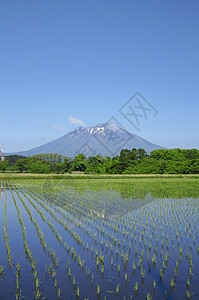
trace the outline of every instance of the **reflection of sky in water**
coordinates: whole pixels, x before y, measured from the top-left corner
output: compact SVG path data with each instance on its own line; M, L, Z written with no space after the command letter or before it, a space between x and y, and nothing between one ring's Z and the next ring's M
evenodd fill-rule
M63 190L40 185L34 185L30 183L29 188L31 195L25 194L29 197L34 196L32 200L41 210L44 215L54 226L65 242L76 250L81 259L85 261L83 270L79 267L78 261L71 257L71 252L67 253L62 245L57 242L56 232L53 232L27 199L21 194L44 235L45 240L50 248L55 250L60 262L56 278L62 290L63 299L67 295L69 299L76 299L76 295L71 286L71 282L67 283L67 272L64 267L69 260L73 275L77 275L82 298L96 299L96 285L94 289L90 286L91 274L87 279L84 273L86 267L94 273L95 284L99 283L101 287L101 300L106 295L108 299L114 300L115 293L106 294L106 290L115 291L116 286L120 283L120 294L117 299L136 297L134 290L135 282L138 281L138 299L146 299L146 294L149 292L153 299L165 299L165 289L169 290L169 299L186 299L186 280L189 276L189 255L191 254L193 262L193 275L191 281L191 293L198 293L198 278L199 256L197 252L198 243L199 203L199 198L181 198L181 199L154 197L148 192L144 197L134 197L126 196L120 191L112 189L108 190L79 190L75 187L68 187ZM22 293L27 299L31 299L30 293L25 287L32 286L32 294L34 294L34 280L32 280L31 268L28 261L25 257L23 246L23 236L16 209L10 191L6 187L7 195L8 238L14 265L20 260L23 270L21 283ZM48 297L52 294L55 300L57 291L53 288L51 275L45 276L44 271L46 264L49 268L50 257L46 254L41 246L36 229L22 203L12 188L24 223L28 245L37 261L38 274L41 280L41 287L43 291L43 295ZM105 257L105 271L103 279L100 270L96 269L96 250ZM5 267L4 279L0 282L1 294L6 295L2 282L11 287L10 273ZM179 267L174 293L170 290L170 281L174 274L177 259ZM61 218L71 231L68 231L45 210L45 207L53 210L56 216ZM0 236L3 241L4 213L4 201L1 201ZM169 261L160 284L159 271L163 266L166 253L168 251ZM142 268L145 272L143 283L138 265L143 250ZM7 266L6 249L0 257L0 264ZM15 294L15 279L16 273L13 266L13 284L11 290ZM152 283L154 278L157 283L156 291L153 295ZM157 265L153 267L152 258L156 254ZM124 278L124 272L128 275L129 280L126 285ZM133 274L132 265L134 261L137 270ZM119 276L116 268L120 263L121 271ZM128 263L124 267L124 256L128 258ZM182 259L178 254L182 246ZM71 235L72 231L76 233L76 239ZM77 244L78 236L83 240ZM35 199L40 201L46 206L42 206ZM109 275L114 279L109 283ZM110 262L113 257L113 269ZM197 299L197 295L192 295L193 299ZM26 284L22 281L28 277ZM2 242L0 249L4 247ZM151 251L148 250L151 243ZM134 252L137 246L137 254ZM5 200L5 190L3 196ZM89 246L87 252L87 242ZM149 273L149 263L151 268ZM186 250L188 254L186 259Z

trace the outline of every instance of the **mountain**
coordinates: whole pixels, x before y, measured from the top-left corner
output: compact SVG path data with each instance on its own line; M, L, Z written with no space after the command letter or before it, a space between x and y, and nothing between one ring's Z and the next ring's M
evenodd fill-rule
M37 154L48 153L54 153L61 154L68 157L73 158L80 153L82 153L86 156L94 156L98 154L102 156L110 156L112 157L119 154L122 149L130 149L137 148L135 149L143 148L148 154L153 150L164 148L157 145L153 144L142 138L138 136L127 131L117 124L112 122L107 123L103 123L90 127L80 127L73 130L61 137L55 140L38 147L31 149L31 150L14 153L19 155L30 156Z

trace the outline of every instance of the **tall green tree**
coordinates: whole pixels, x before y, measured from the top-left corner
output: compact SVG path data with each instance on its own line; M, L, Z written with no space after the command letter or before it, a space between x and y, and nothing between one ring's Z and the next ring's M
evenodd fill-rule
M28 160L23 158L24 159L18 159L16 162L14 166L15 170L20 171L18 172L23 172L28 171Z

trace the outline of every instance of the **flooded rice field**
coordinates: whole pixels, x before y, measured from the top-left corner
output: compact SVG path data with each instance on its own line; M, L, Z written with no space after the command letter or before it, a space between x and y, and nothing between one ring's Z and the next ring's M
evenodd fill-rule
M102 300L107 299L135 299L139 300L148 299L199 299L199 198L197 194L195 182L188 194L180 194L180 185L175 185L170 195L167 186L158 184L156 189L150 190L148 182L144 188L128 182L123 182L110 184L104 180L83 182L78 179L73 181L47 180L1 181L0 218L0 299L98 299Z

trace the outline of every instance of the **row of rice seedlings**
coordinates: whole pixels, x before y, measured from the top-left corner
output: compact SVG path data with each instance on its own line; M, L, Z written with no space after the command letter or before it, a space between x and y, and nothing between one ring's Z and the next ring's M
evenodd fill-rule
M7 252L9 265L9 269L11 269L11 264L12 266L11 259L11 253L10 248L8 242L7 227L7 193L5 188L5 198L4 211L5 217L4 232L4 238Z
M39 197L42 197L41 193L36 192L35 190L31 190L32 193L31 194L26 188L26 192L36 201L43 207L43 203L42 205L43 200L42 202L32 194L33 193L35 194L39 194ZM60 213L64 219L68 219L70 225L72 222L75 226L76 225L77 219L75 218L76 219L72 219L71 215L67 215L62 212L61 214L59 211L59 215ZM50 213L55 219L56 217L56 216L54 212L54 211L51 210ZM47 205L45 205L45 208L49 213ZM55 209L56 212L57 210L56 208L53 204L53 208ZM51 207L52 205L52 203L48 203L50 204Z
M52 259L55 263L57 268L58 268L58 260L55 254L55 250L48 248L48 252L50 255ZM52 274L53 278L54 285L57 289L57 281L55 277L56 273L51 267L50 269L50 273ZM81 268L83 268L84 262L85 261L81 260L80 256L78 256L78 263ZM71 256L73 259L73 254L76 262L76 257L77 253L76 251L72 251L74 250L72 246L71 249ZM62 237L59 235L57 230L53 230L53 234L54 232L58 238L58 240L61 240L62 242ZM43 217L42 219L46 222L48 223L50 222L47 218ZM35 204L33 206L38 212L40 211L38 207L37 208ZM73 274L73 287L75 284L75 277ZM29 197L26 196L26 199L32 204L34 202L30 201L29 201ZM58 299L60 296L60 289L58 289ZM71 274L69 267L68 271L69 275L69 279ZM77 287L77 297L79 293L79 287ZM24 195L23 191L19 190L23 193ZM19 194L18 196L21 198ZM66 251L66 247L65 245L65 249ZM26 205L25 203L22 204Z
M72 258L74 257L75 262L76 261L77 255L76 249L75 251L74 248L69 246L68 244L67 246L67 251L68 253L71 252L71 259ZM82 260L79 254L78 259L78 263L81 268L83 268L83 267L85 260ZM74 240L78 240L80 243L79 236L73 231L71 231L72 234L74 238ZM46 206L41 202L37 199L35 199L45 210L46 208ZM66 224L63 223L61 219L58 219L59 223L60 223L66 227ZM65 244L65 252L66 250L66 242ZM58 238L62 240L61 236ZM69 277L70 275L70 268L69 270ZM50 221L46 219L47 223L48 222ZM50 214L53 216L54 218L54 214ZM57 230L56 232L56 237L57 235ZM47 211L49 212L49 208ZM54 231L55 233L55 230ZM71 251L70 250L71 248Z
M74 240L78 240L76 241L80 242L80 238L79 235L78 235L73 231L72 230L72 234L74 238ZM44 203L39 202L39 204L41 204L44 209L46 207L42 204ZM101 269L101 270L103 274L103 265ZM88 242L87 244L87 250L88 248ZM63 225L62 221L61 222Z
M42 243L43 249L46 253L47 251L47 244L44 239L44 236L36 220L33 218L32 213L28 206L26 204L24 200L20 195L15 186L13 186L16 193L18 197L21 201L22 203L29 215L32 223L33 223L36 228L38 235L40 239L41 245Z
M62 238L58 232L54 227L50 221L51 220L46 219L41 210L41 209L38 208L38 206L36 206L34 202L21 190L19 186L20 193L21 192L28 201L40 215L43 221L46 222L47 222L48 225L53 232L54 233L56 233L56 236L60 244L62 245Z
M48 256L51 257L52 260L56 268L58 269L59 258L56 255L55 250L49 248L51 247L48 247L47 243L44 238L44 236L36 220L33 218L32 213L28 206L26 204L24 200L20 195L16 189L16 187L14 187L15 190L18 196L22 203L29 215L31 220L37 231L38 235L40 239L40 241L43 247L43 249L45 252L46 254L48 251ZM44 221L46 220L44 217Z
M31 265L31 266L36 264L33 263L32 265L32 261L35 262L35 259L33 260L32 254L30 249L28 247L26 238L25 227L23 221L21 217L21 214L17 204L12 190L10 184L9 187L15 206L18 214L19 223L21 224L23 235L23 239L26 256L28 258ZM36 292L35 290L35 295L36 299L40 299L41 295L41 293L39 289L39 277L38 279L36 268L34 266L34 277ZM18 293L16 290L16 298L18 294Z
M71 256L73 259L73 255L75 260L76 261L77 254L76 253L76 252L72 246L71 249ZM78 256L78 262L80 267L82 268L84 263L85 262L81 260L80 256ZM104 265L105 264L102 264L101 268L101 272L103 275ZM73 233L74 235L74 239L77 239L77 236L75 232ZM100 255L99 260L102 261L103 259L103 257L101 257L101 252ZM67 251L69 254L69 244L67 247ZM70 278L70 268L68 268L69 276ZM74 280L75 280L73 275L73 282L74 284ZM66 249L66 243L65 245L65 251ZM98 260L98 256L96 259ZM78 295L78 291L77 289L77 293ZM44 207L43 204L42 206Z
M16 281L16 292L15 296L16 300L21 299L22 299L21 292L21 290L19 288L19 277L21 277L20 272L21 267L19 263L17 263L16 268L17 266Z
M56 221L60 223L74 238L74 240L77 240L80 244L80 241L82 245L82 242L79 236L80 235L77 235L75 231L71 230L67 225L62 219L57 217L54 213L54 211L53 211L49 208L41 201L29 193L30 196L52 216L55 220ZM46 220L53 231L55 232L55 231L54 227L50 221L46 219ZM56 235L61 244L62 243L62 239L60 235L59 235L57 231L56 230ZM25 197L29 200L29 198ZM38 211L38 208L37 209Z

